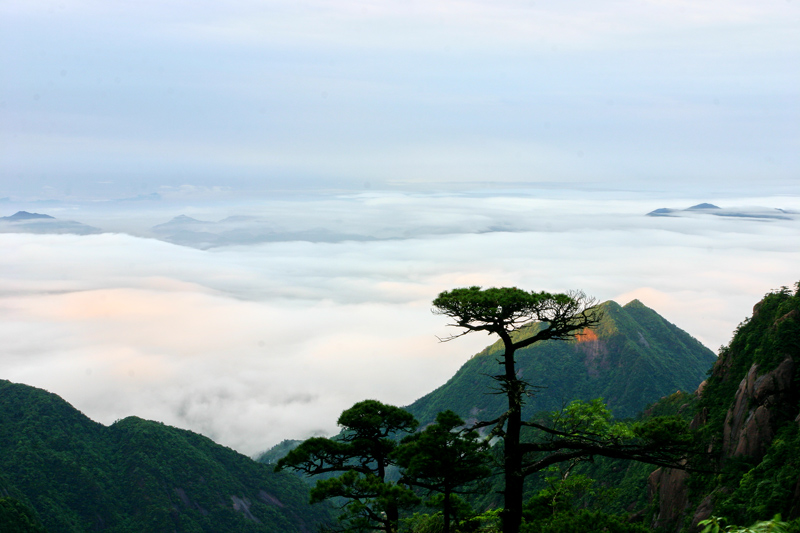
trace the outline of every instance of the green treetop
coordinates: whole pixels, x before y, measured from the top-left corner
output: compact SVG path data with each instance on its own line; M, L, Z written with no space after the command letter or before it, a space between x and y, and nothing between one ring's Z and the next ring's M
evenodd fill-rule
M401 508L417 503L418 499L411 490L387 479L387 469L396 463L391 454L397 446L396 435L414 431L418 424L411 414L400 408L384 404L375 400L365 400L344 411L337 422L344 431L334 439L312 438L305 441L277 463L276 470L291 468L309 475L336 473L336 477L318 480L311 492L312 503L335 497L345 498L344 513L340 518L354 530L369 529L394 533L398 530L399 514Z
M448 410L437 414L436 423L429 426L423 431L406 437L394 453L398 464L403 470L403 481L409 484L427 489L431 492L439 492L442 496L441 501L444 523L444 532L449 533L451 519L457 506L452 505L454 494L471 492L470 487L476 481L489 475L491 471L489 466L491 459L479 440L479 436L476 431L461 429L465 422L453 412Z

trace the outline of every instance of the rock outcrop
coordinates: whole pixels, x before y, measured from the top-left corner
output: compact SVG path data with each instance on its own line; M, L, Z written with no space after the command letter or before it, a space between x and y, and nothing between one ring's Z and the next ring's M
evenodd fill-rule
M751 366L745 378L741 381L737 390L733 406L729 409L725 419L722 450L724 458L747 456L756 459L761 459L775 436L776 422L774 411L787 404L793 395L792 384L796 366L792 358L788 357L775 369L760 376L757 363Z
M680 522L689 505L687 480L689 474L683 470L659 468L649 476L647 484L648 499L652 501L657 498L655 512L652 525L655 528L669 527Z
M715 459L716 468L722 468L734 459L757 465L768 453L778 431L787 424L800 424L799 402L800 394L800 314L797 310L800 290L793 295L785 290L768 295L753 308L753 318L742 324L728 349L723 349L707 381L703 382L696 392L701 397L700 408L691 423L691 428L705 430L709 443L707 450ZM737 485L709 487L704 493L689 489L690 472L659 468L648 479L648 496L655 506L651 527L671 531L699 531L698 523L714 514L716 502L732 494ZM790 501L786 501L785 512L791 516L800 516L800 479L796 481ZM730 399L727 405L719 402L721 391L732 391L737 380L736 392L725 392ZM703 396L716 393L716 401L703 402ZM720 425L723 412L725 421ZM788 313L785 307L793 307Z

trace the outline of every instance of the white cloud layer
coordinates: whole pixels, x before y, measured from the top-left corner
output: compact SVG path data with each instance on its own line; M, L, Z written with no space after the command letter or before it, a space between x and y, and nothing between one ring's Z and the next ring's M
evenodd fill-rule
M85 236L2 234L0 238L0 361L3 378L39 386L58 393L93 418L105 423L133 414L197 431L252 455L284 439L333 433L339 412L360 400L373 397L393 404L407 404L444 382L467 358L492 340L488 337L471 336L440 345L434 336L446 334L445 321L429 313L430 302L441 290L473 284L559 291L580 288L602 300L613 299L623 304L636 297L713 349L728 341L733 330L765 292L799 280L800 238L796 220L763 221L717 217L655 218L642 216L655 207L688 207L655 200L545 199L522 195L485 197L373 194L352 197L252 202L293 228L304 216L309 225L361 226L363 231L410 228L415 237L363 242L279 242L202 251L120 233ZM792 209L800 207L800 197L750 199L752 203ZM208 205L205 215L238 214L243 206ZM514 231L478 233L486 225L515 221ZM429 216L436 227L462 231L420 231ZM102 215L95 212L91 223L102 226Z

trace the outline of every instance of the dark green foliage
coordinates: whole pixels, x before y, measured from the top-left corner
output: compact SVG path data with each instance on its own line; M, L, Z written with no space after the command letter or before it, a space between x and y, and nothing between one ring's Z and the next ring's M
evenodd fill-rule
M581 402L576 400L563 410L539 418L525 424L533 430L526 434L521 447L525 453L523 472L535 473L557 464L579 464L600 457L638 461L656 465L669 466L677 465L695 446L694 435L686 421L676 416L655 417L632 423L615 421L603 401Z
M464 424L463 420L451 411L445 411L437 415L436 423L429 426L423 431L406 437L395 451L394 456L397 463L403 470L402 482L441 494L440 498L432 500L433 504L442 507L444 532L450 531L450 519L459 517L459 507L456 503L456 494L473 492L475 482L488 476L491 472L489 466L491 458L478 440L478 434L474 431L458 431Z
M0 532L17 533L46 533L46 530L36 516L33 510L15 499L7 497L0 497Z
M35 388L0 380L0 484L10 487L12 494L22 494L51 533L66 532L106 531L114 533L141 532L225 532L304 531L329 521L330 511L324 507L313 510L308 504L308 491L305 485L293 476L273 473L270 468L194 433L131 417L106 427L91 421L57 396Z
M516 287L483 289L477 286L459 288L440 293L433 303L435 313L445 315L454 319L454 326L470 331L484 331L495 334L501 329L505 331L513 331L533 321L547 322L549 333L542 336L540 340L572 338L570 325L578 325L579 317L585 308L582 301L583 296L578 293L568 294L553 294L545 292L525 291Z
M294 449L303 442L299 440L287 439L282 441L268 450L262 453L255 458L257 462L276 465L279 460L287 455L290 451Z
M549 470L550 475L546 479L547 485L525 504L525 522L521 530L523 532L536 532L543 531L555 533L579 531L594 532L641 533L650 531L642 524L629 522L627 515L617 515L597 510L584 509L579 507L586 504L588 498L601 496L608 491L599 487L596 482L587 476L570 472L571 468L554 467Z
M338 517L344 525L344 531L374 531L378 530L393 533L398 530L400 511L411 508L419 503L419 498L408 488L371 474L360 474L354 470L349 470L337 477L319 480L311 491L312 503L317 503L332 498L346 501L342 508L344 512Z
M647 480L656 467L649 464L605 457L595 457L592 461L582 462L575 467L574 472L597 481L599 488L596 495L590 495L581 503L590 506L594 509L613 514L644 510L650 503L647 499ZM683 429L694 415L697 395L678 391L648 406L634 424L647 425L649 419L656 417L679 417L685 422L679 426Z
M409 508L418 503L418 499L410 489L389 479L389 469L396 464L393 453L398 444L397 440L402 434L414 431L418 424L412 415L403 409L372 400L365 400L344 411L337 422L342 428L340 435L332 439L322 438L312 438L305 441L277 462L276 471L288 468L313 476L332 474L337 476L318 479L311 492L312 504L334 498L344 501L341 521L346 524L348 530L358 531L379 529L390 533L398 531L400 509Z
M117 522L118 517L112 504L114 486L112 470L107 458L108 450L102 445L105 428L85 417L58 397L41 390L0 380L0 451L0 469L6 478L18 491L22 492L50 531L87 531L99 525Z
M729 474L728 485L737 487L728 497L720 498L716 514L727 517L736 523L747 523L777 514L795 517L800 515L800 502L794 500L794 494L800 485L800 429L797 424L787 424L780 431L773 441L765 457L756 465L751 468L740 468L737 476ZM744 466L752 466L745 463L739 463Z
M596 456L583 456L557 463L537 474L532 475L526 480L525 491L527 499L533 495L526 505L525 520L537 522L537 527L543 527L542 520L560 513L576 513L583 509L619 516L623 523L632 512L646 510L650 504L647 498L647 479L656 467L651 464L623 459L603 457L601 452ZM676 393L649 407L650 413L660 413L655 421L644 420L624 422L615 421L602 402L576 402L563 412L539 415L536 419L551 428L561 430L570 429L577 444L605 434L618 437L605 440L604 445L613 453L615 442L623 446L650 443L678 444L678 454L688 439L687 423L692 413L690 409L693 395ZM502 501L495 493L502 490L502 481L492 477L492 484L483 495L468 498L475 508L502 506ZM532 432L526 435L522 443L542 441L541 433ZM492 451L497 461L502 455L499 442ZM678 431L674 436L663 430L666 426ZM647 516L643 511L639 520ZM680 420L674 419L680 411ZM674 456L664 458L676 460Z
M560 513L549 519L530 522L524 524L521 530L522 533L652 533L650 529L639 523L629 523L625 517L612 515L597 511L582 510L577 512Z
M700 533L790 533L794 530L789 523L782 521L780 514L774 516L771 520L764 520L758 521L750 526L746 527L729 524L727 519L723 517L712 516L709 518L698 522L698 527L702 528Z
M698 400L698 395L690 392L676 391L675 393L664 397L646 407L639 417L666 416L671 416L675 415L680 416L686 421L690 421L695 413Z
M413 485L428 488L441 492L437 487L448 487L452 491L488 475L491 458L483 447L483 443L479 441L477 431L461 430L465 422L452 411L444 411L437 416L436 423L430 425L421 432L405 437L393 454L398 465L403 468L404 481Z
M616 417L634 417L649 404L678 390L693 392L716 359L715 355L696 340L639 302L635 300L622 307L612 301L601 304L602 318L595 330L570 341L546 341L517 350L515 357L519 374L534 386L543 388L526 399L523 408L523 418L529 418L542 411L556 411L574 399L588 400L603 397ZM445 384L407 407L423 424L432 422L438 412L450 409L466 420L492 419L507 409L502 396L487 394L497 387L491 377L498 372L497 358L504 352L502 342L497 342L473 357ZM534 324L517 332L521 338L538 332L539 325Z
M689 425L685 420L678 416L666 416L652 417L636 423L632 426L632 430L635 435L644 442L655 445L666 444L689 444L692 440L693 436L689 431Z
M709 439L721 434L723 421L740 382L754 363L759 365L759 373L763 374L773 369L788 356L800 363L800 293L793 294L785 287L778 291L768 294L754 308L753 316L745 320L738 326L730 343L720 349L720 359L725 359L729 366L722 371L712 373L703 392L700 408L705 408L708 413L708 421L704 429ZM797 411L797 405L788 406L791 411ZM791 416L791 412L787 412L785 416Z
M411 517L403 519L402 531L412 533L443 533L444 521L441 513L436 513L432 515L420 513L414 513Z
M599 487L602 492L597 493L603 497L590 495L584 503L591 508L614 514L628 513L646 509L650 503L647 498L647 480L656 467L649 464L609 458L599 457L593 461L581 464L575 471L597 481Z
M702 439L711 444L714 455L710 461L699 466L720 468L719 475L693 475L690 481L691 493L695 501L715 491L716 513L741 524L762 520L778 512L792 519L800 516L800 504L795 501L796 493L800 488L800 439L794 418L799 414L800 372L795 370L793 400L770 406L771 422L777 433L763 458L739 457L723 457L721 444L726 414L731 406L740 383L754 364L758 365L758 376L775 369L786 357L791 357L796 364L800 363L800 291L793 293L785 287L767 295L754 308L753 316L740 324L728 346L721 348L720 362L711 373L699 404L708 421L701 429Z
M735 524L754 524L779 514L790 520L788 528L791 532L800 528L800 432L796 421L800 411L800 284L794 292L785 287L768 294L754 307L753 316L740 324L728 346L720 348L720 357L708 374L708 380L696 405L681 405L678 410L682 417L688 412L695 412L694 424L699 427L698 436L708 453L690 460L691 468L714 472L693 471L688 478L689 504L683 515L683 523L670 525L687 532L696 509L702 501L707 512L709 504L715 515L722 516ZM766 393L756 393L756 384L763 383L778 387L777 381L760 381L764 375L775 369L788 358L794 361L794 375L787 374L793 366L784 364L780 373L780 388L766 389ZM722 448L729 411L736 424L729 446ZM746 443L747 447L734 449L737 442ZM649 411L661 409L666 404L662 402ZM736 403L737 393L742 384L740 402ZM743 449L755 455L741 455ZM680 398L670 404L683 403ZM748 425L752 419L757 426ZM756 407L760 416L755 418ZM641 502L635 506L641 509Z
M570 512L576 509L589 497L596 495L595 481L585 475L572 473L572 465L563 466L559 465L550 468L547 473L552 475L545 476L545 487L525 504L525 521L532 522L549 519L559 513Z
M254 469L252 461L197 434L130 417L112 426L118 472L124 484L124 490L134 496L135 504L126 509L130 524L149 529L154 522L167 529L173 523L194 523L205 531L218 531L224 528L257 531L265 529L258 522L288 531L300 529L298 522L299 514L283 512L287 507L293 507L304 514L310 511L306 503L307 494L304 486L291 476L273 474L266 465ZM307 516L318 519L324 516L324 508ZM155 495L161 496L160 501L142 505L149 499L154 500Z

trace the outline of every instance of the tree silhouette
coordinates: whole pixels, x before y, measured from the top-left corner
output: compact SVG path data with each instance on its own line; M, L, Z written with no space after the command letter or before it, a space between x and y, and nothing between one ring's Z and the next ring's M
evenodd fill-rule
M403 470L403 481L408 484L424 488L431 492L439 492L442 496L441 500L444 523L444 533L449 533L451 518L454 514L452 497L457 494L475 492L468 487L474 482L487 476L492 472L489 465L491 458L478 440L479 436L476 431L463 429L464 421L453 411L448 410L438 414L435 423L427 427L421 432L406 437L394 453L397 463Z
M483 427L493 426L491 435L503 438L503 469L505 477L504 501L505 505L502 517L504 533L518 533L521 524L523 504L523 450L521 446L522 406L526 395L530 393L531 384L517 376L514 354L517 350L541 341L569 339L598 324L600 316L595 307L596 301L581 292L561 294L527 291L515 287L482 289L474 286L442 292L433 302L433 313L445 315L455 321L448 325L465 330L442 340L448 341L475 331L481 331L499 336L504 346L504 353L498 361L503 371L492 377L499 383L499 393L506 395L508 408L499 418L478 424ZM542 326L528 337L514 335L520 328L533 322L539 322Z
M311 503L338 497L346 500L340 519L348 524L350 530L380 530L389 533L397 533L400 509L417 503L418 499L409 488L387 480L387 469L396 463L391 454L397 446L397 434L414 432L418 423L411 414L400 408L384 404L375 400L365 400L344 411L337 422L343 429L341 434L333 439L313 438L306 440L277 463L275 471L290 468L308 475L341 474L335 477L318 480L311 492Z

